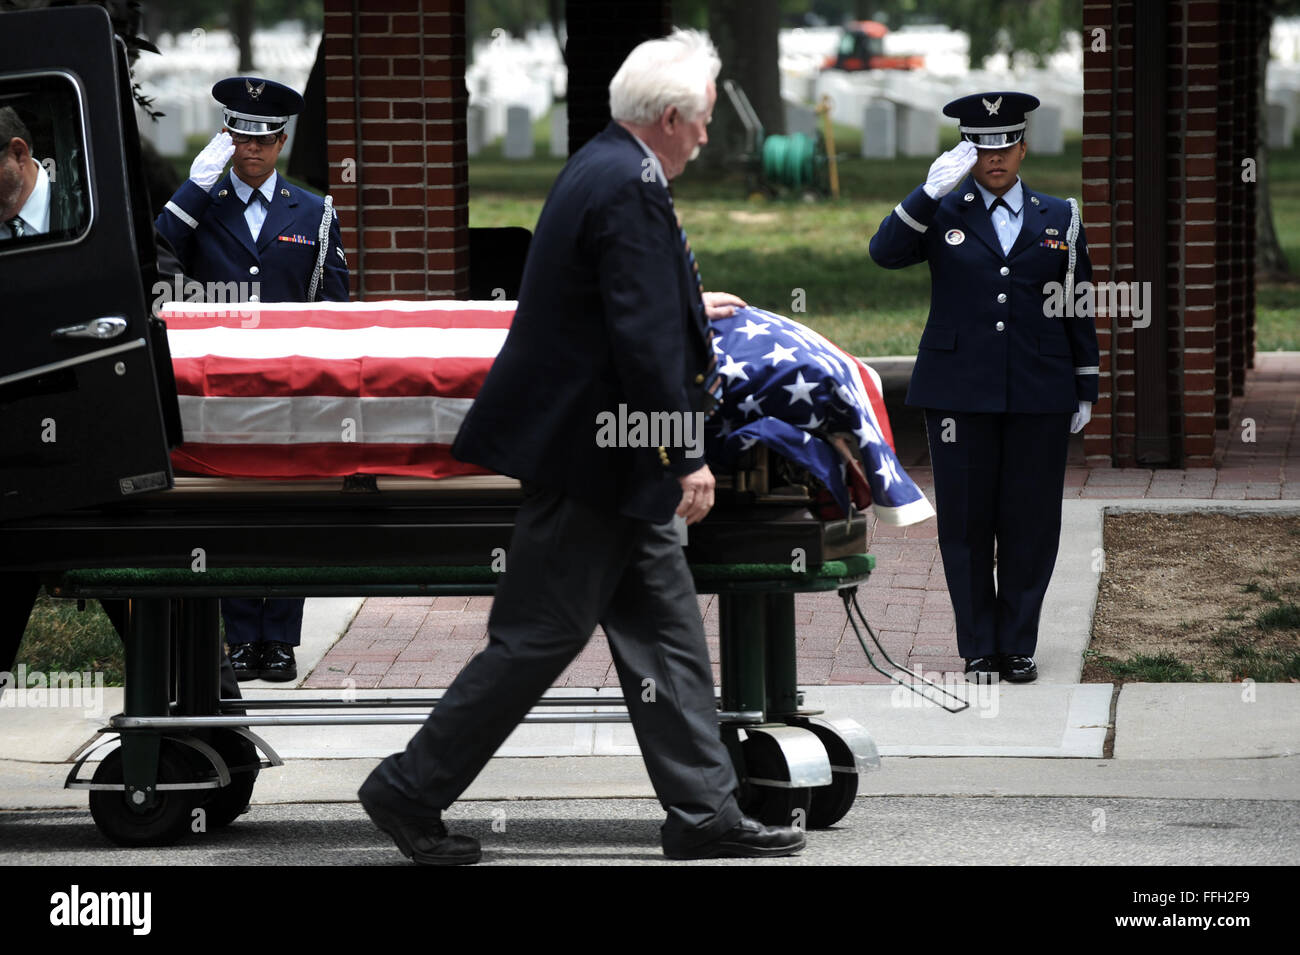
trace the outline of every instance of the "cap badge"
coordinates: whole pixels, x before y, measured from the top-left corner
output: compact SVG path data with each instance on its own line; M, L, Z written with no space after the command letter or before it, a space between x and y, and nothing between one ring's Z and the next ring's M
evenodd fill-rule
M965 239L965 235L963 231L958 229L950 229L945 235L945 241L950 245L955 246L963 243Z
M981 101L990 116L997 115L997 114L1002 102L1002 98L1000 95L995 101L991 102L981 96Z
M264 90L266 85L265 81L254 87L249 80L245 79L246 90L252 99L257 100Z

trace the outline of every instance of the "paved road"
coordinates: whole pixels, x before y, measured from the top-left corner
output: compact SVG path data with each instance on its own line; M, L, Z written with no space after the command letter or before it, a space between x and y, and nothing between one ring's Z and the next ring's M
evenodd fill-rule
M791 866L826 865L1293 865L1300 856L1300 802L1283 800L1036 797L888 797L860 797L853 811L833 830L809 833L809 848L800 856L761 864ZM164 849L124 850L112 847L98 834L86 810L11 811L0 813L0 865L108 866L113 865L207 866L212 865L407 865L388 840L371 825L356 802L347 803L258 805L228 829L197 835L182 845ZM482 840L485 865L662 865L657 829L663 815L656 801L643 799L569 799L460 803L446 817L455 829Z

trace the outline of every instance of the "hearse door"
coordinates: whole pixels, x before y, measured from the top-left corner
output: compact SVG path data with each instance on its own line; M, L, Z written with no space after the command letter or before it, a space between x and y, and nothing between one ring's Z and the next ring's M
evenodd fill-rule
M141 267L154 253L146 199L140 208L138 146L125 60L104 9L91 6L0 14L5 57L0 62L0 284L0 521L105 502L173 485L169 451L154 362L155 351L165 357L165 345L152 340Z

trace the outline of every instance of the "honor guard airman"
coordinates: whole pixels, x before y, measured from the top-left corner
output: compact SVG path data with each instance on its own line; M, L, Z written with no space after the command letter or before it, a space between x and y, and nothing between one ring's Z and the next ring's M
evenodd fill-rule
M958 120L961 143L935 160L925 181L892 210L869 243L874 262L891 270L928 261L932 279L931 303L906 401L924 409L935 483L939 542L956 621L958 647L970 679L1035 680L1039 614L1057 554L1068 437L1085 427L1098 394L1098 347L1092 314L1064 318L1049 304L1092 276L1077 203L1031 191L1017 175L1026 152L1026 114L1040 104L1037 98L1020 92L989 92L948 102L943 113Z
M214 302L276 302L347 301L349 271L331 201L283 181L274 167L286 140L285 127L290 117L302 111L303 99L295 90L270 80L240 76L215 83L212 96L223 106L223 127L192 162L190 179L173 195L155 221L157 229L173 246L185 276L213 292L204 298ZM258 678L279 682L297 678L294 648L300 643L303 600L223 599L222 610L232 665L240 681ZM231 172L221 175L233 156Z

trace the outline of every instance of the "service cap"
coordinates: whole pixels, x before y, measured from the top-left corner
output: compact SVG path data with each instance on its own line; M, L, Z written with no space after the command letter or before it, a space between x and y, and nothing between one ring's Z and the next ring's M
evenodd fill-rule
M1023 139L1026 126L1026 114L1041 105L1037 97L1019 92L999 91L969 95L950 102L943 107L944 115L957 118L962 138L983 149L999 149L1018 143Z
M218 81L212 88L212 95L223 107L223 119L227 128L243 133L254 134L276 133L283 130L290 117L302 111L304 102L300 94L288 86L269 80L256 77L237 76Z

